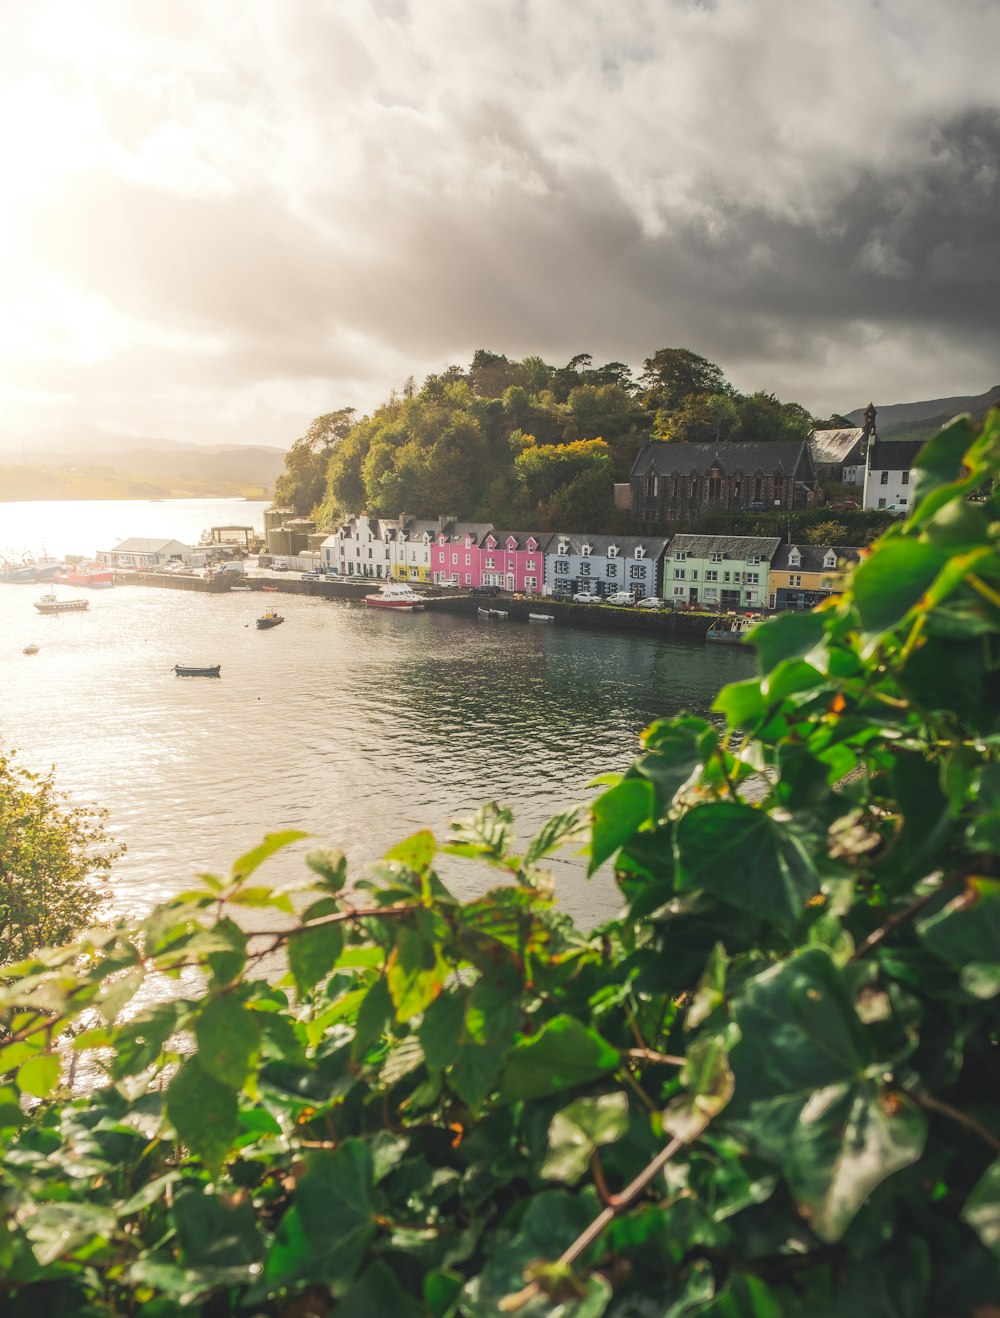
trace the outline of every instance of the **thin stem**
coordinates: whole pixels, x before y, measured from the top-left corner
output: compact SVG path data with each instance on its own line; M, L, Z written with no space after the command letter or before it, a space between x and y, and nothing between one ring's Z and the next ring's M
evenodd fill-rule
M856 950L848 962L852 964L860 960L881 944L887 936L916 915L949 888L964 882L964 876L958 876L918 898L902 910L887 919L884 924L874 930Z
M978 1135L983 1141L1000 1154L1000 1138L975 1118L925 1093L915 1092L911 1096L916 1103L927 1110L938 1113L963 1126Z
M622 1050L626 1057L658 1063L676 1066L684 1066L686 1059L682 1056L678 1056L661 1053L649 1048L635 1048Z

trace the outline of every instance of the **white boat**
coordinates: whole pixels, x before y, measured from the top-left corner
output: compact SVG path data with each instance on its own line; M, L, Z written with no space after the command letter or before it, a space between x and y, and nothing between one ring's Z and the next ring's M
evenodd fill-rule
M505 620L509 616L508 611L495 609L489 609L480 607L477 611L480 618L484 618Z
M750 614L729 620L721 619L711 625L706 634L706 640L714 643L743 644L749 632L763 620L762 615L756 614Z
M89 600L83 598L68 600L60 600L53 594L46 594L34 602L34 607L41 613L83 612L89 608Z
M529 622L549 623L554 622L554 615L538 613L529 613L528 616Z
M378 593L365 596L365 602L368 607L402 610L415 610L424 608L425 604L424 598L407 584L395 582L381 586Z

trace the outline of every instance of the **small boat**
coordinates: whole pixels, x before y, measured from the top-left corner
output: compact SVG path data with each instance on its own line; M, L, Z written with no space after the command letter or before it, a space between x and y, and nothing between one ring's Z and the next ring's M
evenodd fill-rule
M22 652L27 655L32 655L38 653L39 648L37 644L33 643L30 643L24 647Z
M744 644L748 633L763 620L761 615L749 614L742 617L729 620L719 620L711 625L706 634L706 640L716 643L733 644Z
M279 587L271 585L262 585L261 590L272 593L276 593L279 591Z
M368 607L402 610L411 610L423 609L425 605L424 597L404 583L391 583L381 587L378 593L365 596L365 602Z
M258 629L266 629L274 627L284 622L284 617L273 610L269 610L256 619L256 625Z
M230 592L250 592L253 588L247 584L230 585Z
M175 664L174 669L175 675L189 677L197 676L206 677L219 677L221 672L221 665L219 664L208 666L199 666Z
M34 606L39 612L44 613L80 612L85 611L89 608L89 601L85 599L60 600L53 594L46 594L35 601Z
M538 613L529 613L528 616L529 622L549 623L554 622L554 615Z

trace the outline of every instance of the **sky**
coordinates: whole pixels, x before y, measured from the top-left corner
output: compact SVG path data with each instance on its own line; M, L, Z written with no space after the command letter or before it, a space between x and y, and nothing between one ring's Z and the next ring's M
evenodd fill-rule
M717 363L740 391L768 390L823 417L860 406L982 392L1000 381L1000 83L992 66L1000 43L1000 4L989 0L511 0L6 0L0 45L0 437L26 445L105 432L195 442L291 445L315 415L348 406L366 414L408 381L470 360L476 348L563 365L579 352L634 368L660 347L686 347Z

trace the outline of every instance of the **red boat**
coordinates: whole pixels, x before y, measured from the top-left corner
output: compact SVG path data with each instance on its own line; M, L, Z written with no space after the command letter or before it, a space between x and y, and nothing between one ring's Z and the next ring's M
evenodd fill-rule
M114 572L112 568L104 564L91 563L78 565L56 574L52 579L57 583L65 585L99 588L113 587L114 583Z
M392 583L381 587L378 593L365 596L365 602L368 607L382 608L400 610L412 610L423 609L425 605L424 598L407 584L401 583Z

